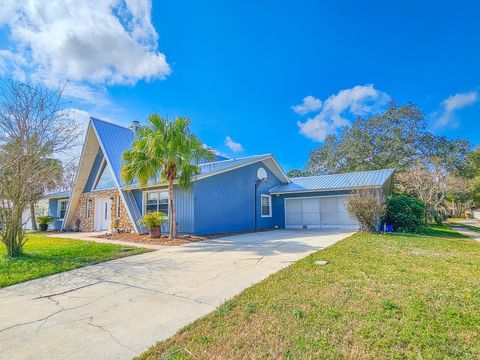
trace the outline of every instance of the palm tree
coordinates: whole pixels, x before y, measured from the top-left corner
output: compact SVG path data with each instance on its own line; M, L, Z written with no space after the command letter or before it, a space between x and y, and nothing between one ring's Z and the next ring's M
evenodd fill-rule
M168 183L169 201L169 236L172 238L177 236L176 216L174 193L174 185L185 191L191 188L193 177L200 173L199 162L203 160L212 161L216 157L213 153L205 148L203 144L190 130L190 119L183 117L178 117L172 122L155 114L148 116L148 125L142 126L138 129L131 149L124 152L122 156L122 178L126 183L131 185L136 178L142 186L148 185L148 181L160 177L161 181Z

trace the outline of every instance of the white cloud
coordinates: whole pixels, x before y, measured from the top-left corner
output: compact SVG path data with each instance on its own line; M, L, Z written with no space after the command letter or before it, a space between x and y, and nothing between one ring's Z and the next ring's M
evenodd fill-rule
M306 96L303 100L302 104L294 106L292 106L293 111L298 114L300 115L304 115L308 113L316 111L321 109L322 105L322 101L312 96Z
M0 25L7 25L10 30L10 50L2 50L0 57L0 72L23 71L31 74L32 78L51 83L68 80L77 88L87 86L83 92L79 91L72 95L81 97L87 92L87 101L91 100L88 94L92 92L91 84L103 86L118 84L133 84L142 79L149 80L168 76L171 70L164 54L158 51L158 35L151 22L151 0L58 0L54 1L32 0L3 0L0 15Z
M244 151L243 145L239 143L234 141L230 136L227 136L224 142L227 147L234 152L240 152Z
M345 117L347 114L355 116L364 115L378 110L383 106L387 104L391 99L389 95L374 88L373 84L367 85L358 85L352 88L342 90L335 94L328 97L323 103L323 107L317 115L304 122L298 121L297 124L301 134L315 141L324 141L327 135L335 133L340 127L350 124L349 120Z
M455 116L456 111L473 104L478 101L478 94L475 90L470 92L462 93L458 93L453 95L442 101L442 108L440 114L435 122L434 127L437 128L448 126L457 126L458 124L457 120Z

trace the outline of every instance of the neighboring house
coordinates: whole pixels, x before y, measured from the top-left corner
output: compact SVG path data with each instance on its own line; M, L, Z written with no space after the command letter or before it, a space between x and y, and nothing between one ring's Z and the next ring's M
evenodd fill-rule
M350 217L346 209L347 196L356 189L365 188L382 189L386 196L392 192L393 169L343 174L296 178L288 177L273 155L268 154L230 159L218 157L216 161L200 164L201 174L196 177L190 190L186 192L176 188L175 196L179 233L204 234L249 231L257 229L290 228L358 228L358 223ZM145 188L136 183L127 187L121 179L121 158L123 151L129 149L133 141L137 122L128 128L92 118L88 128L74 185L70 194L51 194L49 200L49 212L60 219L62 229L71 229L79 222L81 231L109 231L115 226L125 231L143 232L145 229L138 225L138 221L146 212L159 211L169 214L167 185L152 180Z
M48 199L45 198L40 200L35 204L35 213L36 217L40 216L44 216L48 214L49 210L49 203ZM30 208L28 208L23 211L22 215L22 219L23 229L26 230L31 230L32 228L31 216L31 212Z

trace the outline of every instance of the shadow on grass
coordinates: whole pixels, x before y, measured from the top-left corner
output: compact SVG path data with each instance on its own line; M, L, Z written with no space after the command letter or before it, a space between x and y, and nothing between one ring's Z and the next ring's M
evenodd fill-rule
M431 237L442 238L449 239L447 238L458 239L468 239L469 237L456 231L448 226L444 225L431 225L424 228L418 233L391 233L391 235L396 236L422 237Z

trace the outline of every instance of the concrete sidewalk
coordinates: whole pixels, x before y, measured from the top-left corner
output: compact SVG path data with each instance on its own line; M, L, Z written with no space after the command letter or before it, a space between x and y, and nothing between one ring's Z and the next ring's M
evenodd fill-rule
M168 338L185 325L215 309L226 300L273 273L310 253L329 246L351 234L337 231L311 231L280 230L274 231L241 235L172 247L164 247L157 251L102 263L50 276L5 288L0 290L0 359L130 359L158 341Z
M98 237L105 234L105 232L68 232L64 233L47 234L48 237L57 238L63 238L67 239L89 241L110 244L120 245L143 248L154 250L165 248L165 245L158 245L145 243L135 242L120 241L116 240L111 240Z

